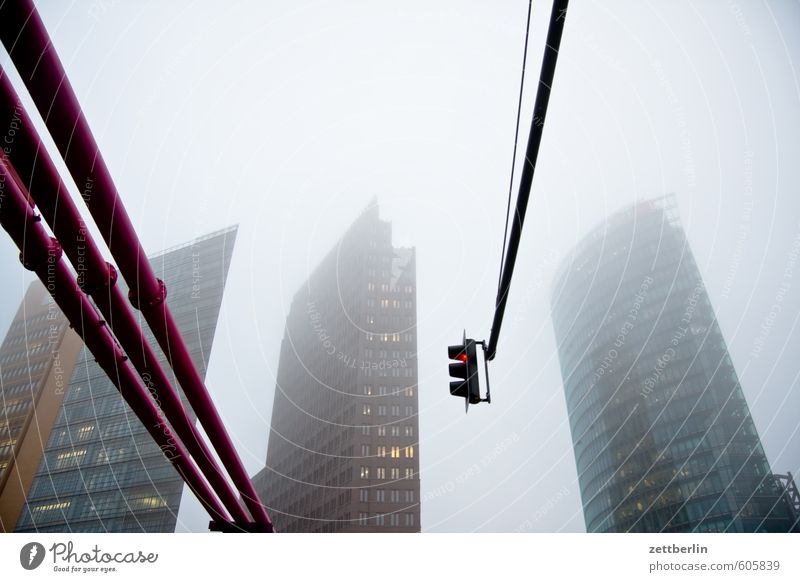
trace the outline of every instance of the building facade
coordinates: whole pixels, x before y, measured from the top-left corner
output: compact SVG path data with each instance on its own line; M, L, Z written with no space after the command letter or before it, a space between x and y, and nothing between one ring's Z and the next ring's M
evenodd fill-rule
M62 402L66 388L79 352L83 344L75 332L70 329L66 320L45 288L39 281L34 281L29 287L0 349L0 532L12 531L22 511L29 489L42 458L43 451Z
M587 531L592 532L752 532L756 531L787 532L797 527L767 460L708 295L681 226L674 197L670 196L636 205L617 214L588 234L563 264L553 286L552 315L556 335Z
M16 531L127 532L174 532L184 483L89 352L83 348L69 383L26 503L16 526ZM168 286L167 302L198 369L204 378L213 343L217 320L237 231L235 226L208 235L152 257L151 261L155 274ZM171 368L143 320L143 327L166 371Z
M393 248L391 223L380 219L376 202L372 202L296 293L291 305L281 349L265 468L253 480L279 532L420 532L415 253L413 248Z

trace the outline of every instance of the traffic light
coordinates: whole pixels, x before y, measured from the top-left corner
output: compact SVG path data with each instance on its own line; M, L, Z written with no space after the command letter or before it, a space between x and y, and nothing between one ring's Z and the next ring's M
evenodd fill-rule
M448 355L451 360L457 361L449 364L450 375L460 379L450 383L450 395L466 398L465 405L481 403L476 344L474 339L464 338L464 344L448 346Z

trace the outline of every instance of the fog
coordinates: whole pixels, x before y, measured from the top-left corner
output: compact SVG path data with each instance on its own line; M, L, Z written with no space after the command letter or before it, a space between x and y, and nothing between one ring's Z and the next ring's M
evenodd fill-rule
M491 364L492 404L469 407L449 395L446 346L467 335L488 340L499 269L527 5L524 1L354 2L129 2L95 1L37 3L146 251L153 252L237 222L240 226L206 381L251 475L263 467L282 330L292 295L373 195L378 197L382 217L393 223L395 245L417 246L422 531L585 531L550 310L550 282L557 265L590 228L625 204L674 192L684 224L773 471L800 473L798 364L800 289L795 262L800 238L800 85L795 67L800 60L800 4L792 2L573 1L567 19L526 223L497 356ZM9 238L0 239L0 329L6 329L32 276L22 268ZM534 3L521 137L524 152L550 4ZM205 531L208 519L190 493L183 495L178 531ZM0 61L11 72L5 52Z

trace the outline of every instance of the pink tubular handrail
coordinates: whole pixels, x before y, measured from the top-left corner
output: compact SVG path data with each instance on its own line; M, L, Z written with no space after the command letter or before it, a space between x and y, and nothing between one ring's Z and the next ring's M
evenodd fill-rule
M181 441L174 434L136 375L125 362L125 356L83 292L79 289L70 271L61 259L60 243L48 235L28 201L28 197L6 160L0 157L0 222L20 250L20 260L26 268L34 271L50 293L69 322L159 447L210 514L226 520L227 515L194 464Z
M256 523L262 524L266 531L273 531L272 524L258 496L208 392L190 356L172 315L165 302L166 288L155 276L101 154L61 63L32 0L17 0L0 4L0 36L57 146L92 216L131 290L131 303L141 311L173 368L174 372L198 418L213 442L218 454Z
M186 411L176 390L172 385L119 289L115 284L116 273L113 267L104 261L79 212L4 70L0 67L0 120L16 130L10 144L5 144L5 153L71 262L78 273L78 286L92 298L155 400L218 496L236 522L246 522L248 518L240 502Z

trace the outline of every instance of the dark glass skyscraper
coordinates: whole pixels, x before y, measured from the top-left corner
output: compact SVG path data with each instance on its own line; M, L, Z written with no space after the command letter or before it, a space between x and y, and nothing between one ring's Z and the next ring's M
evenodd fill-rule
M680 224L673 196L638 204L619 213L587 235L562 266L553 287L553 315L587 530L591 532L790 531L796 524L772 474L707 293Z
M182 480L88 351L83 349L78 360L23 512L17 524L17 531L130 532L174 532L183 486ZM155 256L150 259L156 276L164 281L168 290L167 301L195 363L204 378L213 342L218 315L237 230L232 226ZM145 322L141 322L165 369L170 368Z
M420 532L415 259L414 249L392 247L391 223L379 219L377 203L373 202L327 255L293 298L282 344L274 400L266 466L253 480L279 532L379 531Z

